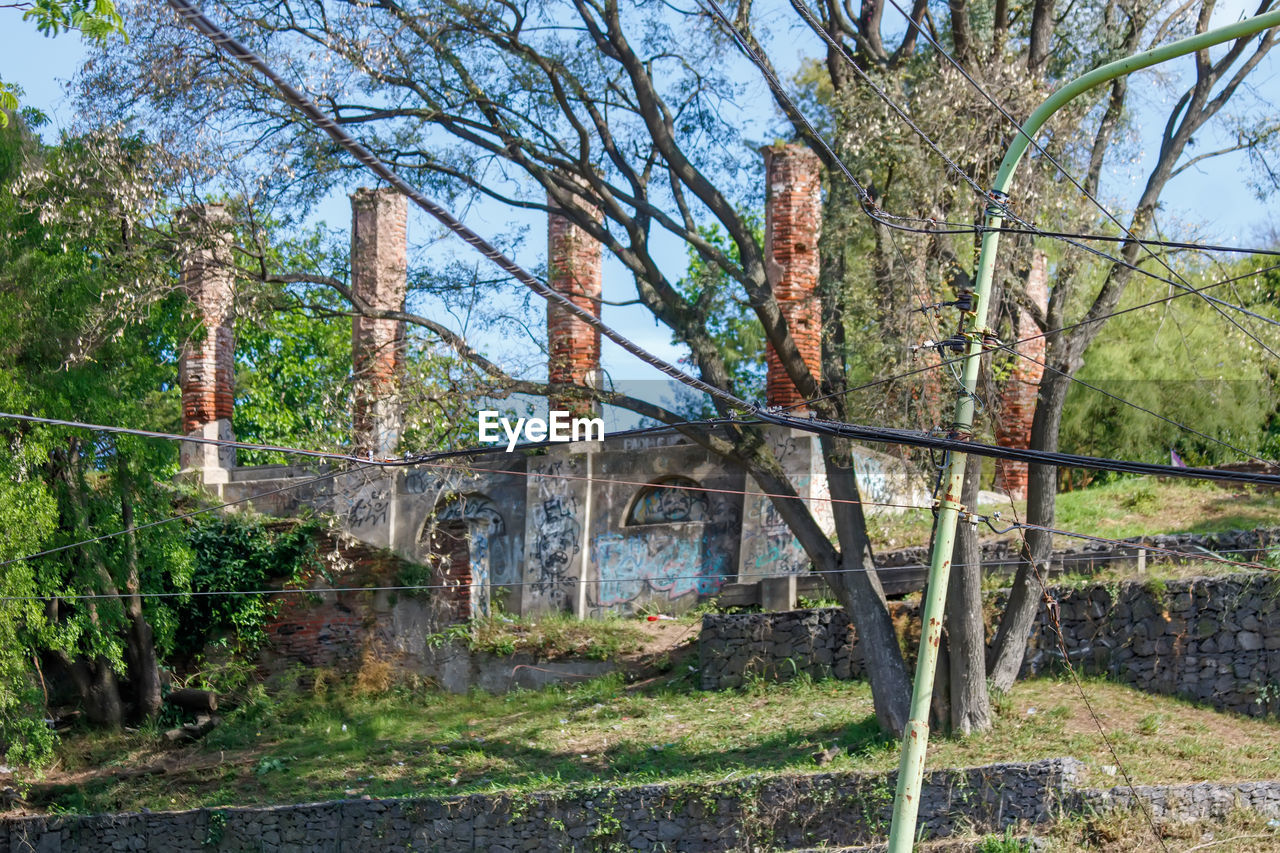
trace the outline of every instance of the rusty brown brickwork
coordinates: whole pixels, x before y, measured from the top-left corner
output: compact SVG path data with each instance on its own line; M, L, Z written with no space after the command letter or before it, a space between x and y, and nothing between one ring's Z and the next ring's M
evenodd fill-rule
M821 311L817 291L819 272L818 242L822 225L821 172L818 157L804 145L791 144L764 147L767 189L765 246L767 275L782 313L804 361L816 380L821 378ZM767 403L771 406L796 407L804 398L792 382L775 350L770 346L767 353Z
M390 455L394 453L400 431L400 385L404 362L405 325L400 321L356 316L353 322L352 352L354 381L353 404L353 447L358 454ZM351 195L352 217L351 277L354 295L374 310L399 311L404 310L407 282L407 199L392 189L362 189Z
M997 445L1026 448L1029 444L1039 385L1043 372L1042 363L1045 355L1045 342L1041 336L1016 346L1017 353L1027 358L1016 358L1013 371L1002 389L995 433ZM994 489L1005 492L1018 501L1027 497L1028 467L1026 463L1001 459L996 461ZM1047 260L1043 252L1035 251L1026 282L1027 297L1043 311L1048 304L1047 273ZM1020 310L1017 325L1019 339L1038 334L1039 329L1025 310Z
M373 592L322 592L314 595L280 594L271 597L265 631L270 640L265 668L272 669L272 658L281 668L292 661L313 667L334 667L348 671L359 667L362 651L369 649L385 651L395 646L385 634L390 621L389 604ZM314 535L318 555L326 566L315 565L286 587L319 589L401 585L402 572L410 565L394 554L327 531L318 531ZM289 523L280 523L279 528L287 528Z
M184 433L190 434L219 419L232 420L234 404L234 334L233 327L234 273L229 215L223 205L208 204L185 211L188 244L181 263L181 283L190 300L201 327L196 339L189 340L183 347L179 367Z
M567 410L581 416L595 415L597 407L568 390L573 387L598 387L600 373L601 337L599 332L554 303L547 303L548 381L552 391L549 401L551 410ZM599 317L602 292L602 249L600 244L565 217L553 213L548 216L548 251L549 283L552 288L570 298L573 303Z

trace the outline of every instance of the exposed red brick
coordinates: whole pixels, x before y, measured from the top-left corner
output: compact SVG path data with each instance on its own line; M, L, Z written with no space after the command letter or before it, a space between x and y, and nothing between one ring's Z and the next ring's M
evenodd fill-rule
M819 158L804 145L793 144L764 147L767 190L765 247L767 275L782 314L805 363L816 380L821 377L821 310L817 292L819 273L818 242L822 225L821 171ZM795 411L804 411L802 395L791 380L771 345L767 352L767 376L766 399L769 406L798 407Z
M1026 448L1029 444L1039 385L1043 372L1042 362L1045 354L1045 343L1043 337L1018 344L1016 349L1024 358L1016 358L1013 371L1002 389L995 433L997 445ZM1027 463L1001 459L996 461L994 489L1007 492L1012 498L1019 500L1027 498L1028 468ZM1048 304L1047 261L1043 252L1035 251L1025 286L1028 298L1043 311ZM1026 310L1019 310L1017 334L1020 339L1035 334L1037 328Z
M572 392L572 388L598 387L600 379L601 333L553 302L547 304L548 354L548 381L552 391L549 400L550 409L571 411L579 415L594 415L598 409L595 404ZM548 218L548 249L549 285L577 305L599 317L602 292L602 246L566 217L551 212ZM549 197L548 202L554 207L556 202Z
M434 563L432 584L440 588L433 590L433 597L438 603L443 615L451 621L460 623L472 617L472 576L467 527L465 523L442 523L433 530L431 551Z
M200 340L188 340L181 353L179 366L184 433L189 434L216 420L232 418L234 405L234 341L233 322L234 274L229 215L222 204L207 204L185 211L188 242L181 262L181 284L190 299L202 329Z
M358 454L390 455L394 453L400 434L400 385L404 364L405 325L402 321L357 317L353 321L352 351L354 380L353 401L353 446ZM353 294L372 309L387 311L404 310L407 285L407 198L392 189L362 189L351 195L352 221L351 271Z

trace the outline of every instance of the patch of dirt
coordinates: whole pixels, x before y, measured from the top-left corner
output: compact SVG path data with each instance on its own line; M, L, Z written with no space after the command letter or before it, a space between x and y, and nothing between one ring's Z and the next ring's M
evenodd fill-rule
M697 656L697 644L701 623L671 620L648 621L640 618L635 626L644 639L637 650L621 656L618 662L629 680L654 678L682 666L687 666Z

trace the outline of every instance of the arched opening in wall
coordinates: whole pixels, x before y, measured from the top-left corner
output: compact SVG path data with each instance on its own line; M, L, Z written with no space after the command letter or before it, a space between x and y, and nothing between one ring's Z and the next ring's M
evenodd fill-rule
M431 597L439 616L450 622L466 621L473 615L472 604L472 573L469 538L466 523L460 520L438 520L430 527L428 559L431 569Z
M478 493L448 495L436 505L436 509L428 518L419 537L419 549L432 569L432 600L439 603L440 616L450 621L463 621L490 613L490 585L495 563L500 574L506 563L499 559L505 532L504 520L491 499Z
M633 526L690 522L710 522L710 504L707 493L692 479L681 476L670 476L641 487L633 498L625 516L624 526Z

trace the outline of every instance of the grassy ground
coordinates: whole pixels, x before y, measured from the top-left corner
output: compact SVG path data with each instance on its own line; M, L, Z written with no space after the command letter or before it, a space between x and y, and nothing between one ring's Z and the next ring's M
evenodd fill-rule
M1133 477L1096 487L1060 494L1057 499L1056 528L1111 538L1123 538L1161 533L1203 532L1271 526L1280 523L1280 493L1249 489L1225 489L1215 485L1168 480L1162 483L1151 477ZM933 515L927 511L908 511L896 516L874 516L870 521L875 545L882 550L927 544ZM979 504L979 512L986 515L998 509L1006 520L1025 517L1025 501L1016 502L1012 507L1007 501L1000 505ZM1079 542L1068 537L1058 537L1057 547L1066 547Z
M382 693L362 692L349 685L295 691L245 704L198 746L167 748L157 732L74 734L65 741L58 764L41 780L33 780L27 798L42 808L87 812L289 802L358 796L438 795L485 790L534 790L606 781L623 784L720 779L744 773L815 771L813 754L836 742L845 750L823 769L883 771L896 767L897 745L877 734L866 684L842 682L761 684L742 691L707 693L695 689L687 663L663 679L628 688L615 675L571 688L509 694L450 696L426 690L393 689ZM1136 783L1280 778L1280 758L1273 749L1280 722L1243 718L1093 680L1085 686L1123 766ZM951 767L1069 755L1087 762L1091 785L1120 784L1113 759L1073 685L1048 678L1022 683L999 701L995 732L967 739L937 738L931 746L930 766Z

